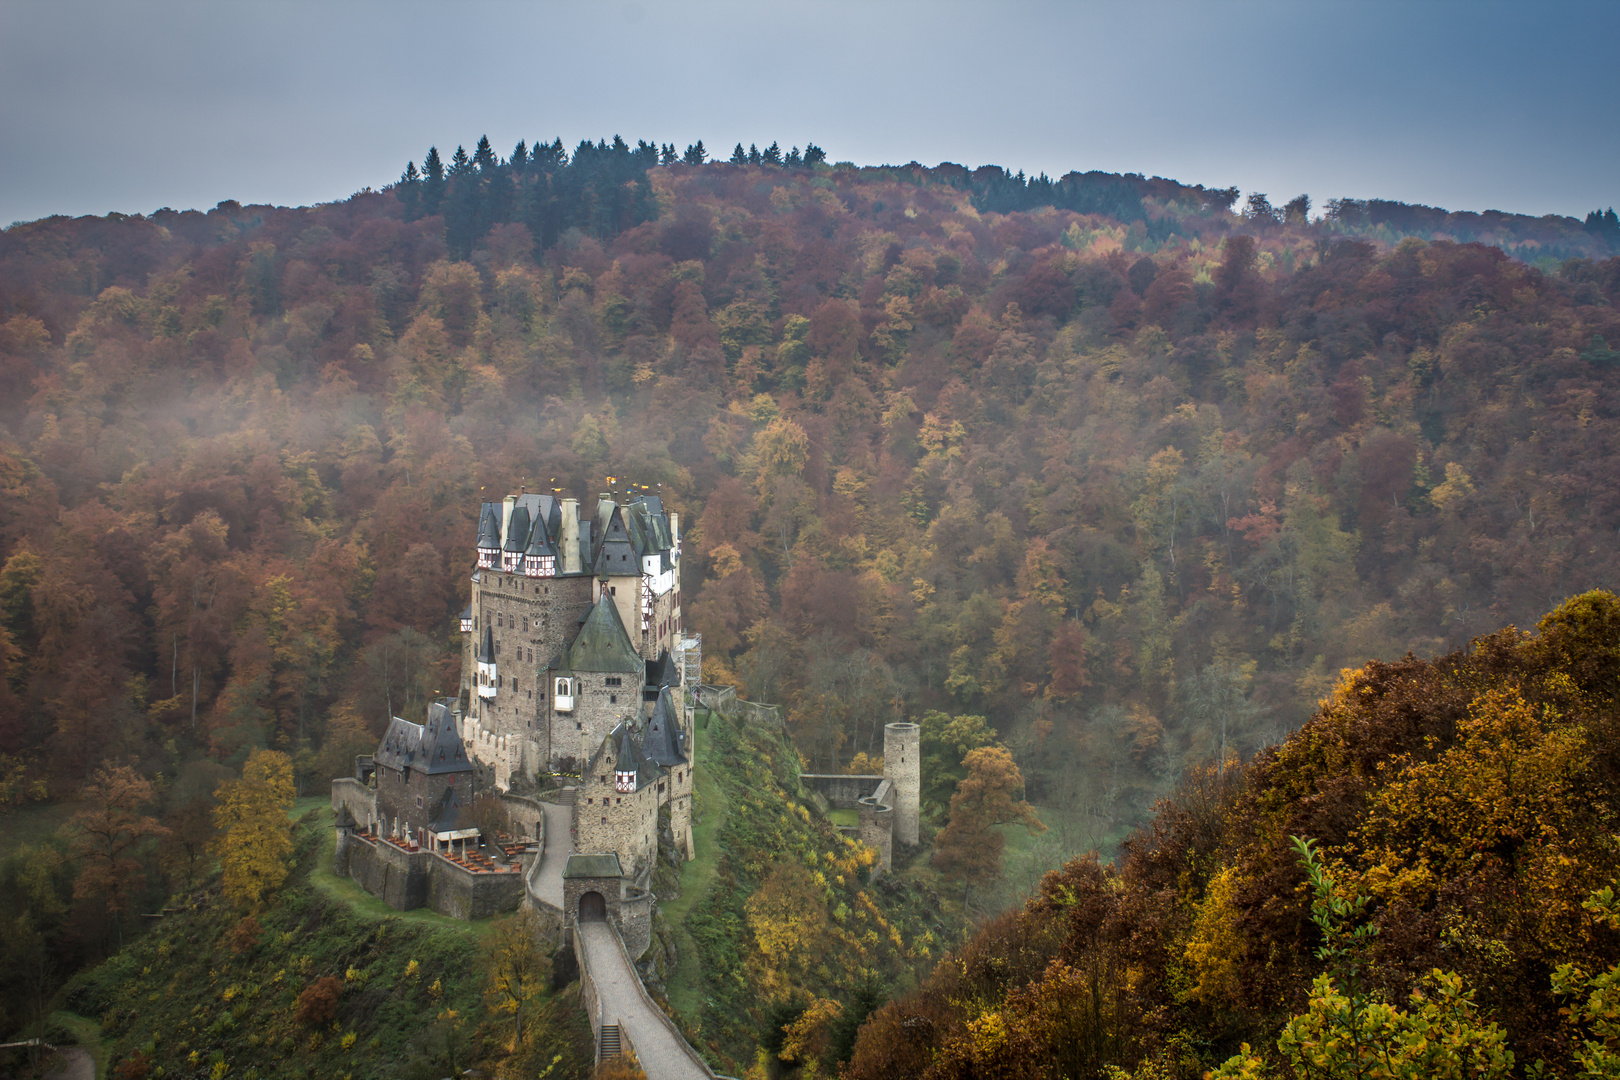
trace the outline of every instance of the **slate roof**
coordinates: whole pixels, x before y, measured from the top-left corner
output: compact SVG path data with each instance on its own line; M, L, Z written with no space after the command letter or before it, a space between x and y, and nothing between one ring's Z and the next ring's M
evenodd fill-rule
M448 787L441 798L431 810L433 817L428 829L435 834L464 831L477 828L471 817L471 808L464 797L460 787L453 785ZM470 797L470 785L466 795Z
M543 515L536 514L529 532L525 554L529 557L555 557L558 553L550 535Z
M681 685L681 673L679 665L670 651L666 649L657 660L646 661L646 686L650 688L672 687Z
M430 706L427 724L420 725L396 717L392 719L375 756L375 764L400 770L410 768L432 775L473 771L474 767L468 758L449 709L440 702Z
M613 772L634 772L636 776L634 790L639 791L657 779L661 772L660 767L646 756L636 738L636 733L629 723L621 721L604 740L589 764L588 772L597 772L610 749L614 757Z
M481 508L478 533L477 548L501 548L501 513L496 503L484 502Z
M628 635L612 597L605 591L583 620L578 634L563 655L561 665L564 669L573 671L638 673L644 670L644 662Z
M507 529L503 551L520 554L525 550L530 530L530 520L528 508L524 505L520 504L514 507Z
M595 878L617 878L623 876L616 852L604 854L573 854L569 856L563 874L564 879Z
M667 768L688 762L685 733L679 722L679 711L668 688L664 688L661 692L643 735L641 748L645 756L655 764Z
M495 657L492 632L492 628L488 625L488 621L486 618L482 638L476 659L477 663L491 664L495 663Z

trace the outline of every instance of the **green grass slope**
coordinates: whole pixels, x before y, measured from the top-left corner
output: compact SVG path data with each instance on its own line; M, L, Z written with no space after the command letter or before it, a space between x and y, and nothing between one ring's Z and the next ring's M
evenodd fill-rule
M779 1048L781 1026L798 1018L815 999L831 999L847 1006L834 1026L847 1045L871 1000L908 989L962 933L959 916L934 888L935 875L927 868L907 869L903 855L895 873L872 884L859 846L841 836L816 808L798 796L799 756L779 730L714 716L698 738L697 858L682 866L679 897L662 904L664 927L677 944L677 963L667 979L671 1007L693 1042L721 1072L741 1075L765 1049ZM836 1045L825 1050L836 1060Z
M365 1077L436 1078L476 1064L500 1076L517 1063L541 1059L555 1066L550 1077L584 1076L590 1069L591 1035L573 985L542 1003L532 1046L512 1058L509 1029L484 1006L484 960L491 924L458 922L429 912L395 913L348 881L331 875L331 813L317 807L299 819L295 832L297 864L287 884L258 917L257 936L241 934L241 918L212 890L204 903L163 920L149 934L69 985L66 1004L80 1015L97 1019L116 1075L163 1077ZM342 990L331 1018L319 1024L298 1020L299 993L327 976L339 980Z

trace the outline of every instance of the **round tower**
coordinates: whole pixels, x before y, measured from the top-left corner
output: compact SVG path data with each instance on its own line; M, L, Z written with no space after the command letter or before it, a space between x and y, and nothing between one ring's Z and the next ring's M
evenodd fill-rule
M920 787L920 728L916 723L899 722L886 724L884 735L884 774L893 783L894 840L914 847L919 841Z

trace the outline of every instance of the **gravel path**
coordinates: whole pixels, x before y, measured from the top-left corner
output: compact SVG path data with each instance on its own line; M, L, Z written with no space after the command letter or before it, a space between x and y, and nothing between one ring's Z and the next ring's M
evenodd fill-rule
M568 858L574 851L572 832L572 806L542 802L545 815L545 851L535 883L539 899L561 912L563 905L563 874Z
M598 990L602 1023L618 1022L632 1045L649 1080L711 1080L712 1074L695 1063L680 1040L641 994L639 979L607 922L581 922L578 927L584 951L581 960Z
M76 1047L59 1050L59 1063L47 1076L47 1080L94 1080L95 1076L94 1060L86 1050Z

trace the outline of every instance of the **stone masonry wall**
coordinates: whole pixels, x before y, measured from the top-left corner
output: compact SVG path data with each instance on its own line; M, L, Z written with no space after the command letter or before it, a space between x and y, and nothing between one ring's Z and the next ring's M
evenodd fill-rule
M884 727L884 774L892 780L895 788L893 802L895 813L894 835L897 841L915 847L919 841L920 813L920 727L913 723L890 723Z
M371 843L340 830L334 855L334 873L348 876L396 910L404 911L424 906L427 902L429 890L428 865L433 856L425 850L410 854L388 843Z
M635 793L625 794L614 791L612 765L605 760L599 767L605 769L606 781L602 781L602 774L582 778L575 801L576 849L583 853L617 853L623 872L630 875L638 866L649 865L656 852L658 797L656 784L650 784Z
M376 816L376 791L352 777L336 778L331 783L331 805L335 816L342 808L347 807L350 814L356 823L363 827L369 824Z
M631 960L635 961L645 954L652 940L652 926L655 897L653 893L643 890L633 890L620 903L618 924L627 953Z
M801 786L819 794L835 809L856 809L860 799L872 795L885 780L885 776L832 774L805 774L800 775Z
M588 575L547 578L533 578L484 570L473 583L471 599L475 629L472 637L475 645L486 625L492 630L501 685L494 699L474 699L475 720L485 731L506 737L527 753L518 765L529 774L548 765L553 754L548 726L550 686L543 673L547 664L561 653L578 629L579 620L590 608L592 578Z
M439 913L454 918L466 920L480 919L515 910L522 904L525 894L523 873L497 873L475 874L435 855L430 858L428 878L427 906Z

